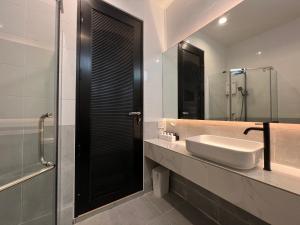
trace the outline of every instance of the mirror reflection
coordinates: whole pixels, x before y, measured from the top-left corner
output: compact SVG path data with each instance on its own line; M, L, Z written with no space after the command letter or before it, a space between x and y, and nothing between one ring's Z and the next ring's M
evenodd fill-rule
M163 109L165 118L176 118L199 119L243 121L262 121L300 123L300 75L297 68L300 57L300 1L290 0L285 1L273 0L264 1L256 0L245 0L240 4L195 33L166 51L163 55Z

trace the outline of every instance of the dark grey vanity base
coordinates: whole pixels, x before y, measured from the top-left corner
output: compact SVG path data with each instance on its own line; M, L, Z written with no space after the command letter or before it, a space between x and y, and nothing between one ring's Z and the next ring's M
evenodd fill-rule
M184 199L197 209L201 211L213 220L218 224L225 225L267 225L269 224L242 209L234 205L212 193L196 184L173 172L171 172L170 181L170 191L178 195Z

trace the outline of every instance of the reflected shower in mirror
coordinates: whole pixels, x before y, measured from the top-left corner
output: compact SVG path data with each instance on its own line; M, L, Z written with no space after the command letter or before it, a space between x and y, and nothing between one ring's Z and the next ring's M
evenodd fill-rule
M300 123L300 76L297 68L300 55L300 1L288 0L284 1L274 0L267 1L253 0L246 0L179 43L172 47L163 53L163 109L165 118L182 118L215 120L281 122ZM266 14L270 9L273 14Z

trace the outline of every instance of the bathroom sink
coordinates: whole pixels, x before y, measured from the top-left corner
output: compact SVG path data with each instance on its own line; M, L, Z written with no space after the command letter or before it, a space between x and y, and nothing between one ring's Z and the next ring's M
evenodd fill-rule
M212 161L238 169L250 169L256 167L262 156L263 147L263 143L258 142L226 137L211 135L198 135L200 136L191 137L186 139L186 147L189 152L194 155L198 157Z

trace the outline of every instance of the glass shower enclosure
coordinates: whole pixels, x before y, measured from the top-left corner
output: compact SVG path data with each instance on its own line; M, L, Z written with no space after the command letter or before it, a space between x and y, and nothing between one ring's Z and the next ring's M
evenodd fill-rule
M57 86L58 78L57 63L58 4L55 0L0 0L0 7L0 224L7 225L52 225L56 224L56 188L57 128Z
M278 121L277 80L277 74L275 69L271 66L266 67L248 68L244 68L230 69L229 72L226 86L227 86L226 90L229 106L229 120L238 121Z

